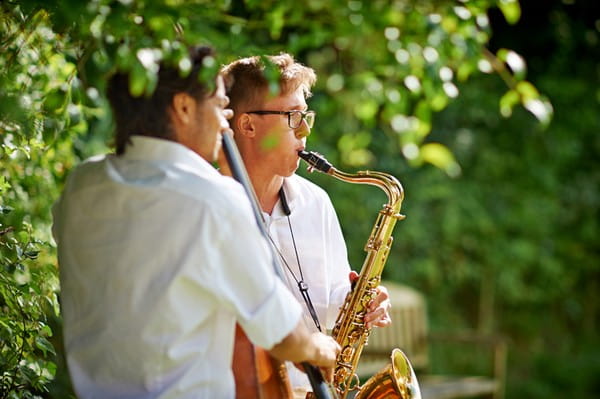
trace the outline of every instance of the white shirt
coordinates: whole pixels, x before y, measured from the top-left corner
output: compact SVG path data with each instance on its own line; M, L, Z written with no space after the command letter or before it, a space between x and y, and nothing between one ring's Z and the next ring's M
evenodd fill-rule
M302 177L295 174L284 180L283 186L290 211L289 219L292 229L302 273L323 331L333 328L341 306L350 287L349 278L350 267L347 256L347 250L338 219L330 199L325 191L313 183ZM264 213L268 231L274 242L298 280L300 280L300 273L288 220L279 200L271 215ZM318 331L299 292L298 286L293 276L281 262L290 289L302 305L305 324L313 331ZM303 386L310 389L310 384L306 375L288 362L288 373L293 387Z
M240 185L232 179L221 175L204 159L180 144L155 138L133 137L133 143L122 156L109 155L86 161L71 173L62 196L54 208L55 221L53 229L58 246L61 284L61 299L67 360L75 390L80 398L124 399L175 398L233 398L235 390L231 365L236 319L255 344L269 349L290 333L300 319L301 307L273 272L270 254L252 216L250 205Z

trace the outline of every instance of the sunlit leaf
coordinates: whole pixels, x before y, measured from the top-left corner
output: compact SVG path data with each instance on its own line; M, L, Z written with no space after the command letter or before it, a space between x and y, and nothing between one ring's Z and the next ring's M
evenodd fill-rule
M516 86L516 90L521 96L524 102L536 99L539 97L539 93L537 89L529 82L525 81L520 81Z
M460 167L451 151L445 145L438 143L428 143L421 146L420 151L420 155L423 160L445 171L449 176L454 177L458 176L460 173Z
M552 118L553 114L553 108L551 104L547 99L539 98L524 100L524 107L528 110L545 126L549 124Z
M359 167L370 164L374 158L372 153L366 149L356 149L347 153L344 159L345 163L355 167Z
M378 109L378 104L374 101L363 101L359 103L354 107L354 112L357 117L364 120L368 120L372 119L375 115Z
M503 95L499 102L500 108L500 113L505 117L509 117L512 113L514 106L518 104L520 100L519 94L514 90L510 90Z
M448 103L448 97L445 95L441 94L437 94L430 99L429 103L434 111L439 111L445 108Z
M516 0L499 0L498 6L502 12L506 20L509 24L513 24L517 23L520 18L521 14L521 10L519 2Z
M132 96L136 97L140 97L145 92L147 81L147 72L140 62L135 62L133 66L129 73L129 89Z
M36 346L39 349L43 351L44 355L48 353L55 354L55 350L53 345L45 338L41 336L37 336L35 340Z

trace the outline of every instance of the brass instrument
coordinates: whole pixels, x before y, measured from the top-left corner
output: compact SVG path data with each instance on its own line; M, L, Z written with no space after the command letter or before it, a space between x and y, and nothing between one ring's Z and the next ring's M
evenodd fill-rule
M365 327L364 320L368 304L376 295L376 289L380 283L383 269L393 241L392 232L396 222L406 217L399 213L404 196L404 191L399 181L389 174L373 171L359 171L355 175L339 171L318 153L302 151L298 155L310 165L309 171L315 169L348 183L373 185L378 187L386 193L388 201L379 212L377 219L365 247L367 254L358 278L353 284L353 288L347 295L332 332L332 336L340 345L342 349L336 361L333 384L340 399L346 399L350 392L355 392L354 399L400 398L405 399L421 399L420 389L409 359L398 349L394 349L391 356L391 364L372 377L361 386L356 371L361 353L368 340L370 329Z

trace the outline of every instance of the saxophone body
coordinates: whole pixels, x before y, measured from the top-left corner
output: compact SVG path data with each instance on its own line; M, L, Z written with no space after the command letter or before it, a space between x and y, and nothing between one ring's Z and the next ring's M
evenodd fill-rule
M370 331L364 324L364 317L367 312L369 302L375 298L382 274L393 240L392 232L397 221L405 218L400 212L404 194L402 186L396 178L388 174L374 171L360 171L355 174L346 173L338 170L317 153L302 151L298 154L310 165L310 169L315 169L348 183L377 186L386 193L388 200L379 212L371 233L364 248L367 254L358 277L347 296L338 316L332 334L333 338L339 343L342 349L337 359L334 373L333 386L339 398L344 399L353 391L355 399L373 399L386 398L421 399L419 386L408 358L398 349L394 349L390 357L390 364L371 378L361 386L356 371L363 348L367 343Z

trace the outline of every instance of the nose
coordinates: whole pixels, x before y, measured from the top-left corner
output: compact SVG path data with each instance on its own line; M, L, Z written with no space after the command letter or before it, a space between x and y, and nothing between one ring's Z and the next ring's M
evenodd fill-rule
M302 122L298 128L296 129L295 134L298 139L304 139L308 136L309 136L311 132L311 128L310 128L307 123L303 118Z

